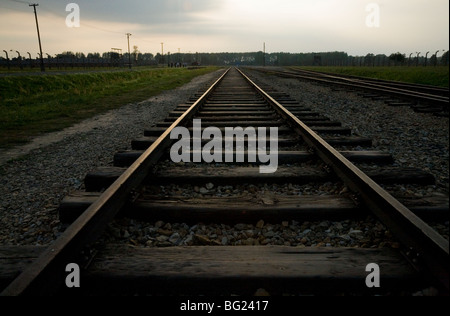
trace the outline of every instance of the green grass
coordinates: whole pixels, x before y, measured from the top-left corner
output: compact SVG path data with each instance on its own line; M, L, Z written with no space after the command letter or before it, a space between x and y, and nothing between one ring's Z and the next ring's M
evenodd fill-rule
M78 67L80 66L74 67L69 66L67 67L54 67L50 68L46 65L45 72L47 74L55 74L64 72L65 73L69 72L72 73L78 73L98 71L104 72L111 71L122 71L129 68L109 67ZM4 67L0 69L0 74L41 74L40 68L39 66L32 68L28 66L21 69L18 67L12 67L8 69ZM134 66L133 69L151 68L151 66Z
M443 87L449 87L449 67L444 67L440 66L436 67L426 67L420 66L418 67L301 67L301 69L317 71L329 73L365 77L386 80L428 85Z
M32 76L12 76L0 77L0 147L8 147L28 141L32 137L48 132L60 130L84 119L129 103L142 101L167 90L173 89L191 81L194 77L208 73L218 69L213 67L195 69L177 68L155 69L113 72L95 72L83 74L46 75Z

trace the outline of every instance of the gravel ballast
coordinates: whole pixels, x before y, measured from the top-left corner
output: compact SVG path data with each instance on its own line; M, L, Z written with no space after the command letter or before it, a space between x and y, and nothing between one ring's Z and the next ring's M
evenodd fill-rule
M186 102L198 89L218 76L217 72L194 79L190 84L137 104L130 104L87 121L74 128L49 136L54 141L37 141L29 153L22 151L26 156L3 164L0 172L0 215L0 245L47 245L60 235L63 228L58 219L57 209L62 199L71 191L82 189L84 176L97 167L110 165L116 151L129 149L131 139L142 136L143 129L161 120L179 104ZM416 113L412 109L387 107L383 102L365 99L355 93L335 91L329 88L296 80L262 75L256 72L251 73L261 81L275 86L303 104L353 129L354 134L372 138L376 149L391 152L398 166L419 168L431 172L437 179L437 185L419 189L413 186L397 186L389 189L416 196L432 194L448 195L448 157L449 148L448 118ZM230 226L221 224L211 225L188 225L181 223L141 223L131 220L118 220L109 227L106 238L130 244L151 247L202 245L286 245L300 247L399 247L386 228L371 218L365 221L319 222L298 223L293 222L241 224ZM306 188L289 186L282 190L282 194L304 192ZM219 189L223 192L239 193L240 186L231 186ZM448 238L448 223L439 223L441 232ZM193 189L195 195L207 190L219 190L199 187ZM0 157L15 158L1 152ZM332 185L330 190L343 190Z

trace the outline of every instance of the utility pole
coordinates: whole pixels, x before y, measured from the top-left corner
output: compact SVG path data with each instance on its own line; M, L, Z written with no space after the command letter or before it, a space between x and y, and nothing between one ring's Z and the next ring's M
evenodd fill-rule
M133 34L127 33L126 36L127 34L128 45L129 61L129 67L130 71L132 67L131 61L131 57L130 48L129 37Z
M40 35L38 23L37 13L36 10L36 6L39 6L39 4L29 4L29 6L33 6L34 7L34 11L36 23L38 37L40 52L40 63L41 71L44 72L45 72L44 60L43 59L42 49Z
M162 63L164 66L164 49L163 46L164 48L164 43L161 43L162 53Z

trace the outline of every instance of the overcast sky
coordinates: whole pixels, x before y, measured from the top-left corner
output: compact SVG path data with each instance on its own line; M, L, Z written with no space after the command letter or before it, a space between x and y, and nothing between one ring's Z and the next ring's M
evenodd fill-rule
M189 52L249 52L262 51L264 41L268 52L285 52L298 53L336 51L343 51L353 55L404 53L408 55L417 52L434 54L438 50L449 50L449 0L226 0L78 0L74 1L48 0L36 0L37 8L43 51L52 55L66 51L103 53L115 48L127 49L127 33L131 33L130 46L137 45L140 52L161 53L161 43L164 42L164 53ZM16 49L23 55L30 51L34 58L39 50L33 9L26 0L0 0L0 50L5 50L16 56ZM66 21L67 15L76 13L66 11L66 6L73 1L80 8L80 27L68 27Z

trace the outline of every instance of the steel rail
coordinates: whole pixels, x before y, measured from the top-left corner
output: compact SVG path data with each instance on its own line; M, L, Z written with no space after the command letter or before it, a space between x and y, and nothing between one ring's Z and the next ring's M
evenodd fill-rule
M131 194L147 177L153 165L158 161L172 141L170 137L172 130L192 119L195 113L230 70L228 68L223 75L183 114L156 140L154 144L150 147L102 194L98 200L94 203L70 226L65 230L63 234L15 279L0 294L2 296L37 295L50 295L58 293L60 286L64 284L66 274L65 269L68 264L76 262L77 257L86 245L98 238L109 223L127 202Z
M417 92L396 88L390 88L374 84L366 83L359 83L356 81L350 79L346 79L347 82L334 81L316 77L312 76L304 75L297 73L291 73L273 71L282 75L286 75L291 76L295 78L302 79L311 80L328 84L333 84L341 86L345 86L351 88L357 88L368 91L373 92L379 92L383 94L388 94L393 96L406 98L413 101L417 101L430 102L437 105L447 108L449 107L449 98L435 95Z
M448 103L449 98L448 96L444 96L427 93L415 91L408 89L394 87L378 83L374 83L366 81L362 79L351 79L337 76L333 75L324 74L320 74L322 77L351 83L360 86L365 86L383 89L391 91L395 93L401 93L415 95L419 97L429 98L431 99L435 98L437 100L447 101Z
M415 92L421 90L428 91L428 94L433 93L432 95L444 97L448 98L449 90L448 88L442 88L437 86L433 86L420 84L412 84L404 82L393 81L371 78L354 76L350 75L333 74L325 73L317 71L313 71L293 68L288 68L293 74L306 73L327 78L332 78L339 80L345 80L364 83L370 83L377 84L381 86L397 87L402 89L411 91Z
M401 203L393 197L314 132L305 124L268 94L254 83L251 79L238 69L248 82L254 86L275 109L278 113L290 123L291 127L299 133L308 145L312 147L320 158L331 167L334 171L350 188L354 192L358 194L364 206L371 210L376 217L389 228L400 242L415 256L414 261L420 261L414 267L430 277L438 281L445 291L449 291L449 242Z

